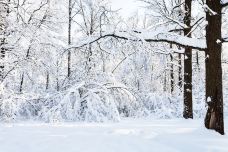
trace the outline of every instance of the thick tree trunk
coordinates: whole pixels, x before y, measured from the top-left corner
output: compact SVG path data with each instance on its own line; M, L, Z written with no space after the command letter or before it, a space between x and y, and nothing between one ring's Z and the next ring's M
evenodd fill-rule
M183 117L187 119L189 118L193 118L192 98L192 51L191 47L186 47L185 50L184 68L184 108ZM190 37L191 37L191 27L190 29L191 23L191 10L192 0L185 0L185 14L184 23L190 28L186 28L184 31L184 35Z
M223 100L222 79L222 70L221 57L222 45L221 41L222 13L221 14L222 8L220 2L220 0L207 0L206 2L207 6L211 9L206 12L206 17L208 24L206 28L206 39L207 43L206 58L206 103L207 101L208 108L205 120L205 127L209 129L212 129L218 132L223 135L224 133L223 107Z

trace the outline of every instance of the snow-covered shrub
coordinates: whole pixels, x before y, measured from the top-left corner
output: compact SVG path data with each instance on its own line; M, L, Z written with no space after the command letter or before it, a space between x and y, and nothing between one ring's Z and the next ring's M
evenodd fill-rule
M117 107L112 97L109 93L111 93L105 87L94 84L88 84L82 83L70 88L63 92L51 97L45 101L45 105L40 113L40 118L48 122L65 121L84 121L93 122L114 121L119 121L120 119L119 114L117 110Z
M162 93L147 93L149 94L145 94L141 95L142 97L143 102L145 106L148 110L150 112L150 116L154 118L182 118L183 116L183 109L184 111L183 104L184 104L183 97L178 95L173 95L165 93L161 94ZM206 113L206 109L204 100L203 95L201 95L199 96L203 98L198 99L196 95L194 96L193 97L193 110L194 118L204 118ZM200 92L201 94L203 93L201 92Z
M168 94L161 94L153 93L150 93L142 95L143 97L143 101L145 106L148 110L150 112L150 116L156 118L174 118L181 117L183 107L182 104L182 100L184 100L180 97L175 97Z
M4 92L1 98L0 110L0 114L2 121L33 120L39 120L47 122L77 121L97 122L112 121L119 121L121 117L137 117L145 115L148 113L145 108L143 102L137 100L137 98L130 92L126 86L122 84L115 80L115 78L110 75L104 73L93 77L87 81L79 83L75 83L75 85L66 88L60 91L53 92L49 93L45 92L39 93L24 93L18 94L14 92Z
M14 103L9 100L2 100L0 107L1 107L0 110L1 121L9 122L15 119L15 115L16 111L15 113L16 105Z
M116 78L113 74L107 73L100 73L93 77L93 81L98 82L101 84L104 84L104 87L108 90L109 94L110 97L111 95L117 107L119 113L121 117L141 117L143 116L148 115L148 114L147 110L143 104L143 102L137 98L135 92L130 88L118 80Z
M42 105L41 101L40 96L35 95L31 94L17 94L10 92L5 92L2 96L0 103L0 120L3 121L8 122L20 120L34 119L37 115L39 110L40 110Z
M137 99L132 93L127 90L123 89L118 89L112 88L111 90L111 94L114 96L115 102L118 108L118 110L121 116L124 117L140 117L147 116L148 114L148 112L143 103L141 100L137 100Z

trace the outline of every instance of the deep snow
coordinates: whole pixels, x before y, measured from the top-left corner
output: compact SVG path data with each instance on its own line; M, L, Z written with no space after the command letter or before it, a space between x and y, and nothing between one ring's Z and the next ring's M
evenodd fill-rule
M50 124L26 123L4 124L0 124L0 151L3 152L194 152L228 152L228 135L222 136L213 131L206 130L203 126L203 120L185 120L181 119L167 120L144 120L126 119L118 123L72 123ZM226 124L226 132L228 132L228 127Z

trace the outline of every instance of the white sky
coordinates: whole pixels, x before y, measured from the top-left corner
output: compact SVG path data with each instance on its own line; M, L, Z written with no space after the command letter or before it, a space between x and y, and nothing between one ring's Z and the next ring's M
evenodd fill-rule
M110 0L112 4L112 8L116 10L117 9L121 9L120 11L120 15L126 18L127 17L128 17L133 13L139 9L140 3L136 0Z

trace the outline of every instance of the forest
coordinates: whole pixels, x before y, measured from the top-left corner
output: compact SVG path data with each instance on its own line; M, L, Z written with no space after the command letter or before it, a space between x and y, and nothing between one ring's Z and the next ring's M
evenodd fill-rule
M192 130L188 134L194 142L193 147L197 136L215 139L207 143L203 138L201 144L225 144L217 147L199 147L197 151L213 151L224 152L228 150L227 141L228 124L225 124L228 114L228 0L132 0L138 9L127 16L123 17L124 10L121 11L121 5L128 5L128 1L122 0L124 4L119 4L120 8L113 8L113 0L0 0L0 141L8 138L8 143L0 143L0 151L7 152L17 152L11 146L14 136L18 134L18 140L24 138L29 139L36 127L40 125L40 131L48 127L50 134L54 125L65 127L67 135L73 133L76 137L80 132L90 132L88 126L95 124L95 128L91 127L96 134L93 138L102 134L102 125L108 125L108 129L117 127L122 128L113 133L123 136L127 135L128 146L135 145L130 136L144 136L151 138L154 126L157 122L162 129L157 128L156 135L163 131L163 125L170 126L174 130ZM113 152L142 152L151 151L154 144L151 140L151 149L146 140L142 146L138 140L136 145L144 147L145 149L131 149L123 145L124 149L114 149ZM75 149L71 151L89 152L94 151L107 152L107 149ZM64 152L60 149L52 149L28 150L34 152L49 151ZM30 130L31 135L20 135L24 125ZM163 149L159 146L154 145L155 151L174 152L170 149ZM70 137L85 147L83 140L87 135L80 135L81 140ZM165 137L159 135L159 140L170 142L172 136ZM139 124L143 125L142 132L128 128L136 128ZM14 131L7 130L8 125L15 125ZM71 125L77 130L79 124L79 131L68 130ZM61 129L52 134L64 133L64 128ZM184 135L176 137L178 141L182 139ZM103 137L98 141L103 142L107 138ZM114 145L114 136L109 138ZM25 148L18 151L25 152ZM147 128L150 123L153 127ZM178 147L179 152L184 150ZM70 148L65 151L71 152Z

